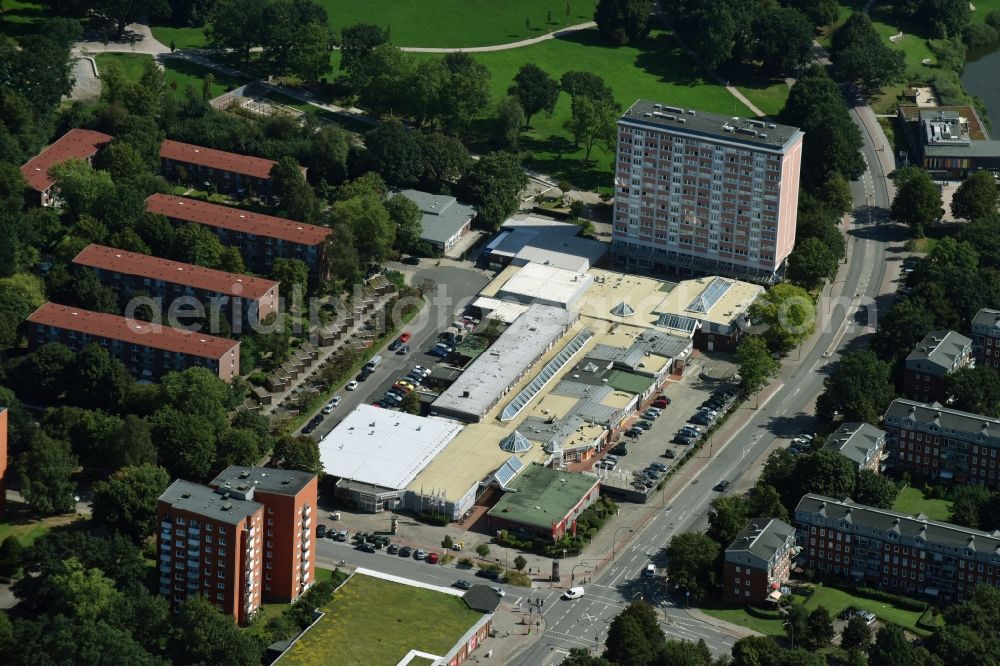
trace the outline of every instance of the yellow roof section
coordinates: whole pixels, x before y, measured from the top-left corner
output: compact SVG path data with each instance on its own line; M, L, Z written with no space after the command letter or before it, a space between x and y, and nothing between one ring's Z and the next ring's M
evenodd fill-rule
M582 315L605 321L630 324L638 326L651 327L656 323L657 315L652 313L662 300L671 283L646 277L625 274L599 269L591 269L588 273L595 279L586 292L572 307ZM624 300L635 312L633 316L623 317L612 315L611 311Z
M749 306L765 289L759 285L726 279L730 286L728 290L707 313L693 312L686 309L716 278L711 276L694 280L688 280L678 283L670 293L665 296L657 307L657 312L683 315L716 324L729 325L735 317L746 310Z

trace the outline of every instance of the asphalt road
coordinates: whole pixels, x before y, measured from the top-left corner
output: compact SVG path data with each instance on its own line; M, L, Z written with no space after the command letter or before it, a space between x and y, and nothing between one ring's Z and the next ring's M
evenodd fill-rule
M842 282L843 299L821 301L821 309L829 309L829 316L820 324L822 332L812 349L803 351L801 361L785 364L778 379L781 388L755 410L744 428L726 442L716 442L713 458L681 493L628 542L622 553L586 587L586 597L577 601L558 601L544 608L545 630L542 639L520 654L512 663L525 666L535 666L559 663L571 647L595 648L603 642L610 621L628 601L641 597L654 604L662 615L661 626L669 638L695 640L703 637L714 654L729 653L734 639L726 631L692 618L678 604L685 600L667 598L661 586L652 585L641 577L641 570L649 561L663 566L663 550L675 534L704 528L709 502L720 494L711 489L720 480L736 481L767 453L776 440L813 428L809 407L823 389L823 380L837 358L871 332L866 326L868 303L876 303L886 266L888 242L900 234L899 228L888 223L889 200L884 171L878 157L870 131L854 113L865 139L864 154L870 168L859 181L851 184L857 207L851 235L850 263ZM839 285L835 282L826 293Z
M384 347L378 353L383 359L378 369L354 391L341 390L336 394L342 396L342 402L310 435L317 440L329 433L348 414L361 404L369 404L381 398L390 387L417 365L432 368L441 359L424 353L436 344L438 334L449 326L464 310L466 306L488 282L488 277L481 271L470 268L446 267L430 267L418 269L414 274L413 284L431 279L435 285L428 303L404 330L410 332L412 336L408 344L412 351L405 355L398 355Z

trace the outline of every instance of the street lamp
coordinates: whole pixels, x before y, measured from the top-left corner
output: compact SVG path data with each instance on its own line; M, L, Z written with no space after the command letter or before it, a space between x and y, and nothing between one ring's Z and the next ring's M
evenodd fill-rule
M787 627L790 631L791 647L794 651L794 625L791 621L783 622L783 626Z
M634 532L634 528L624 527L619 527L615 532L613 536L613 548L612 559L614 559L616 554L616 550L617 540L619 532L626 530L630 533Z
M585 562L579 562L572 567L571 572L571 586L575 579L575 569L580 566L593 566L592 564Z

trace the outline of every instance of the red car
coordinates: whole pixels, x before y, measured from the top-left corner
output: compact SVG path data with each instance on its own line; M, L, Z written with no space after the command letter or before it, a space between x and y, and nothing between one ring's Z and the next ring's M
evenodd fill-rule
M400 342L405 344L409 341L411 337L411 333L409 332L403 332L398 338Z
M651 404L651 406L657 408L662 409L671 403L670 397L662 396L658 396Z
M439 554L435 552L429 552L426 557L426 562L433 564L437 564L439 561Z

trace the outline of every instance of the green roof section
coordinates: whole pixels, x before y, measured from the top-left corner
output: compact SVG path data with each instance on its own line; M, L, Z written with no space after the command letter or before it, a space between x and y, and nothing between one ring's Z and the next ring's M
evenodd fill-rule
M641 394L647 390L652 384L654 378L619 370L615 370L607 375L607 383L616 390L634 394Z
M488 513L494 517L543 528L551 528L553 522L561 521L598 482L595 478L580 474L564 472L533 463L507 486L508 491Z

